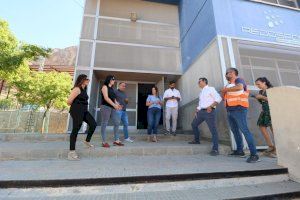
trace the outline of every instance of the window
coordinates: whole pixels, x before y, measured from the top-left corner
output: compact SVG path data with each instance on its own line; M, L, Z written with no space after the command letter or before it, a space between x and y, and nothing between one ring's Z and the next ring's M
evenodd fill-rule
M299 6L297 2L297 0L257 0L257 1L269 3L283 6L295 8L299 8Z
M267 77L271 82L275 86L295 86L300 87L300 48L275 45L258 43L239 40L238 45L239 62L238 68L242 77L243 77L248 85L253 86L255 80L259 77Z

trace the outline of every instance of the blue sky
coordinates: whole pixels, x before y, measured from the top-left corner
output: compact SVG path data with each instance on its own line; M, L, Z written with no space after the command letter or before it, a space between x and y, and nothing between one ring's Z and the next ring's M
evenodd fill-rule
M79 44L79 39L83 10L82 6L84 6L84 0L0 0L0 18L9 22L10 28L20 41L52 48L62 48Z

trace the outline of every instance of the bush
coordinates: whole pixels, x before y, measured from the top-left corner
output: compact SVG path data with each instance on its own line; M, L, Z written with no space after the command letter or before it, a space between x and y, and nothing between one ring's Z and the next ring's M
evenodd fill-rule
M13 105L13 100L11 99L0 99L0 109L5 110L6 110L10 109Z

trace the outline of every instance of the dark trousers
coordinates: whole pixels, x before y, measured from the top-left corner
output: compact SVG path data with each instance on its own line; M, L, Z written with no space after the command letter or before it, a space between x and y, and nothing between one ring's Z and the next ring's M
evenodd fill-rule
M154 107L153 108L149 108L147 113L148 127L148 135L151 135L153 132L153 134L157 134L159 122L160 122L161 114L161 109Z
M196 116L193 121L191 125L193 130L194 135L194 139L196 142L200 142L200 132L198 127L201 123L205 121L207 124L212 135L212 141L213 145L212 149L218 151L218 133L216 127L216 123L215 118L216 118L215 114L215 110L211 110L213 111L209 113L205 110L201 110L197 112Z
M78 112L74 113L70 113L73 120L73 128L70 137L70 150L75 150L75 147L78 133L82 125L83 121L87 123L89 127L88 132L86 139L87 142L91 142L90 141L95 130L97 125L95 120L91 114L87 111L84 111L80 113Z

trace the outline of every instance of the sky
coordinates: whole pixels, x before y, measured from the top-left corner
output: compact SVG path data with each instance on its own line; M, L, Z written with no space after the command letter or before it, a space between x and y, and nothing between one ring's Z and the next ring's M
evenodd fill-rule
M44 47L55 48L64 48L70 46L78 45L82 20L84 0L0 0L0 18L6 20L9 24L11 30L19 40L32 44L36 44Z

